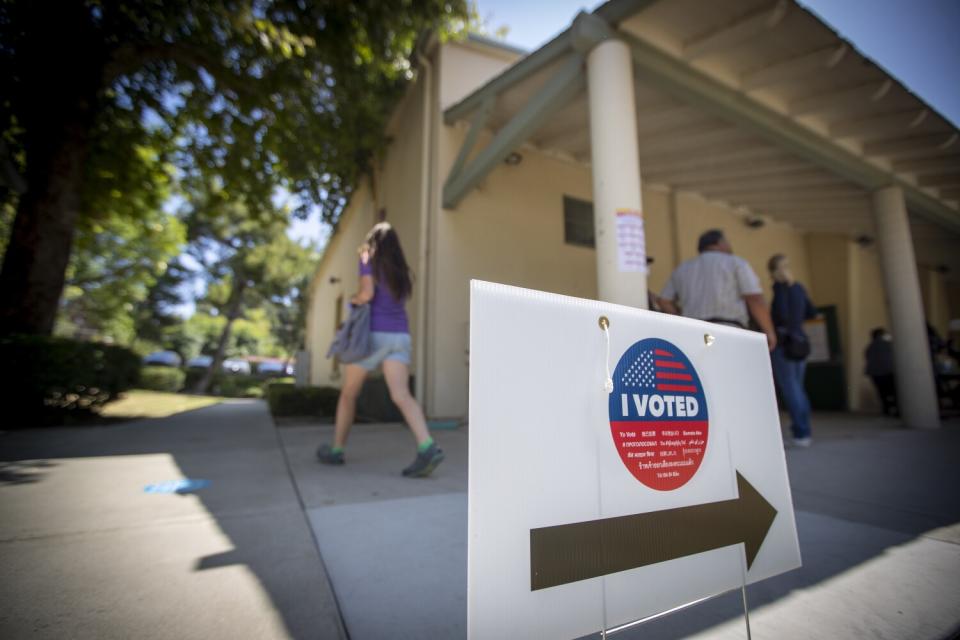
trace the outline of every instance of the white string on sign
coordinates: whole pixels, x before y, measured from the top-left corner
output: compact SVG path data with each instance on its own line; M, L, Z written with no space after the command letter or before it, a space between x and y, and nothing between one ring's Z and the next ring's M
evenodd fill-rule
M600 318L599 324L605 335L606 347L606 357L605 361L606 371L606 377L604 383L604 389L609 394L613 392L614 386L610 371L610 345L609 320L604 316Z

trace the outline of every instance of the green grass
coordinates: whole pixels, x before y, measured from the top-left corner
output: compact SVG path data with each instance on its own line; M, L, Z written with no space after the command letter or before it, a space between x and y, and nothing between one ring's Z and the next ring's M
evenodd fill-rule
M100 413L102 417L114 420L153 418L161 418L196 409L220 403L224 398L209 396L204 396L141 390L132 390L123 394L120 399L105 406Z

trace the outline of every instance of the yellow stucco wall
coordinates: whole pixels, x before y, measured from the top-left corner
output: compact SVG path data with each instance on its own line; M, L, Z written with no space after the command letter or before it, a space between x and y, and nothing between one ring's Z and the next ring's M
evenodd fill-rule
M862 247L847 237L834 235L810 234L807 238L813 298L816 305L836 305L847 388L847 398L849 409L873 411L880 407L869 379L863 373L864 364L863 353L870 339L870 331L876 327L890 327L877 246Z
M477 89L491 79L495 77L520 58L518 54L468 41L462 42L452 42L441 46L436 57L439 63L438 103L441 111L451 106Z
M788 225L770 220L761 228L750 228L743 222L743 216L720 204L709 202L695 195L681 193L676 196L679 247L681 260L691 259L697 255L697 241L702 232L712 228L721 228L733 247L735 253L749 262L761 280L765 295L769 298L772 287L772 281L766 268L767 262L772 255L781 253L789 257L795 277L811 290L806 245L803 235Z
M516 166L501 165L453 211L442 210L435 221L433 245L435 269L430 273L435 293L432 297L431 346L430 360L432 388L427 394L428 412L438 416L464 416L467 404L469 280L480 279L583 297L596 297L595 257L592 249L564 244L563 194L582 199L590 199L590 176L582 167L524 151L522 162ZM452 163L463 131L445 127L441 137L441 166L446 168Z
M960 321L960 283L953 281L948 281L945 286L947 303L951 316L951 321L955 320ZM960 338L960 330L954 329L951 333Z
M929 266L920 266L919 271L924 308L927 320L937 331L942 338L948 335L952 311L949 298L947 276L935 267Z
M857 295L859 309L857 325L850 332L850 360L858 386L851 389L852 397L849 408L867 411L879 411L881 406L871 382L863 373L864 363L863 354L870 340L870 331L878 326L890 329L887 298L885 291L880 263L879 252L876 246L860 247L856 245L856 254L859 258L859 288Z
M810 266L811 297L817 306L836 306L841 351L846 383L846 394L848 405L859 396L860 377L858 371L862 366L851 339L860 323L856 294L860 271L855 252L856 245L848 238L836 235L818 234L809 234L806 239Z

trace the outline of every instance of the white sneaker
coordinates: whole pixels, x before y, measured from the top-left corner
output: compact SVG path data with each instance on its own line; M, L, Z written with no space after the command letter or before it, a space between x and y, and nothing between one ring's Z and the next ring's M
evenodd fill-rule
M812 442L812 438L808 437L804 438L792 438L792 446L799 448L806 448L811 446Z

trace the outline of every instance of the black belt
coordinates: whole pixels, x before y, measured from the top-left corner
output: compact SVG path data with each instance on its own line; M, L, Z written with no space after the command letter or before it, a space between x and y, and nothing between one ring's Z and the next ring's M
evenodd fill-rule
M743 329L745 328L741 322L734 320L716 317L706 318L705 321L713 323L734 326Z

